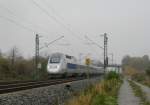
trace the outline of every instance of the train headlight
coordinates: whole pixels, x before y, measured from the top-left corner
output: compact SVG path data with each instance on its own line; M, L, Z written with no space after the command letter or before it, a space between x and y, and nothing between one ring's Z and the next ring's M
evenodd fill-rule
M51 68L57 69L59 67L56 65Z
M48 69L58 69L60 67L57 65L50 65L49 64Z
M47 68L49 73L58 73L60 68L60 66L58 65L48 65Z

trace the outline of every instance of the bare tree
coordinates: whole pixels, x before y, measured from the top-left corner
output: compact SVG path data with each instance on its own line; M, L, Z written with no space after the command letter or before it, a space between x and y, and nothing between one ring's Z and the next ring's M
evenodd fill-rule
M19 52L19 49L15 46L11 48L8 54L8 59L10 64L10 68L14 74L14 75L17 74L17 68L18 64L24 60L24 59Z
M2 57L2 53L0 48L0 59Z
M12 69L14 69L14 65L16 60L16 58L18 55L18 49L15 45L10 51L9 54L8 58L9 57Z

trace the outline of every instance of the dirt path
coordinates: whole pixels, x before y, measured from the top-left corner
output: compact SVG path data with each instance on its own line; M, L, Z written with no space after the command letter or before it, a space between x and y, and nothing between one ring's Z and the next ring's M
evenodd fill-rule
M142 90L146 95L147 100L150 102L150 88L146 86L136 82L135 83L140 86Z
M140 104L140 100L137 96L136 98L132 90L132 89L127 80L124 80L124 82L121 87L119 92L118 99L118 105L140 105L139 102Z

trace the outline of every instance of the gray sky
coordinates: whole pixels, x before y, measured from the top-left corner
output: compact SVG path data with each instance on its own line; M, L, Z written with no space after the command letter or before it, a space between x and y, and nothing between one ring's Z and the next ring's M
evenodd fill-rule
M61 36L66 36L61 40L40 51L41 53L46 52L46 53L59 52L67 53L78 57L79 53L83 53L83 55L89 54L92 58L102 59L103 50L94 45L87 45L87 43L90 42L83 37L86 35L100 45L103 46L103 37L99 36L104 33L108 33L109 41L108 45L109 53L114 53L115 60L119 63L124 55L129 54L133 56L141 56L145 54L149 54L150 50L149 46L150 34L150 0L0 0L0 49L5 53L9 51L13 46L17 46L22 54L28 57L34 55L35 37L35 33L39 33L42 37L40 40L40 45L43 46L45 42L50 42ZM64 46L66 44L69 46Z

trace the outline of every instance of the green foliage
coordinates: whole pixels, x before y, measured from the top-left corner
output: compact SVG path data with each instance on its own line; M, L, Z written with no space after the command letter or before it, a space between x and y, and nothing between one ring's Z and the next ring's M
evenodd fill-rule
M68 102L66 105L118 105L117 103L117 99L118 91L122 83L123 82L119 79L112 79L110 80L106 80L102 81L98 84L94 85L96 86L91 86L83 92L78 96L77 96Z
M119 74L114 71L110 71L106 76L106 78L104 79L108 80L115 79L119 79Z
M141 101L142 104L145 105L150 105L150 104L146 99L145 93L142 91L141 87L137 85L137 84L132 81L129 81L130 84L133 89L134 92L137 97L140 97Z
M150 63L150 61L148 55L144 55L143 57L135 57L125 56L122 60L123 69L127 66L128 66L132 67L138 71L143 72L145 69L149 67Z
M0 58L0 80L4 78L10 78L8 77L12 75L12 73L10 69L8 60L3 58Z
M149 77L150 75L150 68L149 66L146 70L146 73Z
M48 78L48 74L46 70L47 68L47 63L48 59L46 58L41 57L40 60L42 67L39 71L39 79L43 79L43 80Z
M38 75L36 74L35 73L34 58L27 59L23 58L20 54L19 56L17 51L16 53L16 50L12 50L9 55L4 57L3 54L0 53L0 81L5 81L22 80L31 80L35 78L33 77ZM40 57L40 62L42 63L42 67L39 71L38 73L39 75L39 79L47 79L48 75L46 71L47 59L48 58L44 58Z
M141 83L145 85L150 86L150 60L148 55L144 55L143 57L135 57L125 56L122 61L123 69L124 74L130 77L132 77L130 78Z
M107 98L103 95L99 94L95 96L92 101L92 105L106 105L105 102L105 98Z
M100 94L99 94L97 95L96 95L92 101L92 105L118 105L117 102L117 98L112 96Z
M136 85L134 82L130 81L129 82L134 91L135 95L139 97L143 95L142 92L141 88L139 87L141 86Z
M114 72L111 72L107 75L109 75L109 78L102 83L101 82L102 87L103 88L101 88L103 92L98 93L94 96L92 101L92 105L118 105L117 103L117 99L118 91L120 87L122 82L119 78L118 74Z
M117 98L112 96L107 96L105 101L106 105L118 105L117 102Z
M137 74L133 76L132 75L132 79L138 81L136 82L141 82L145 80L145 75L141 73L142 74Z

